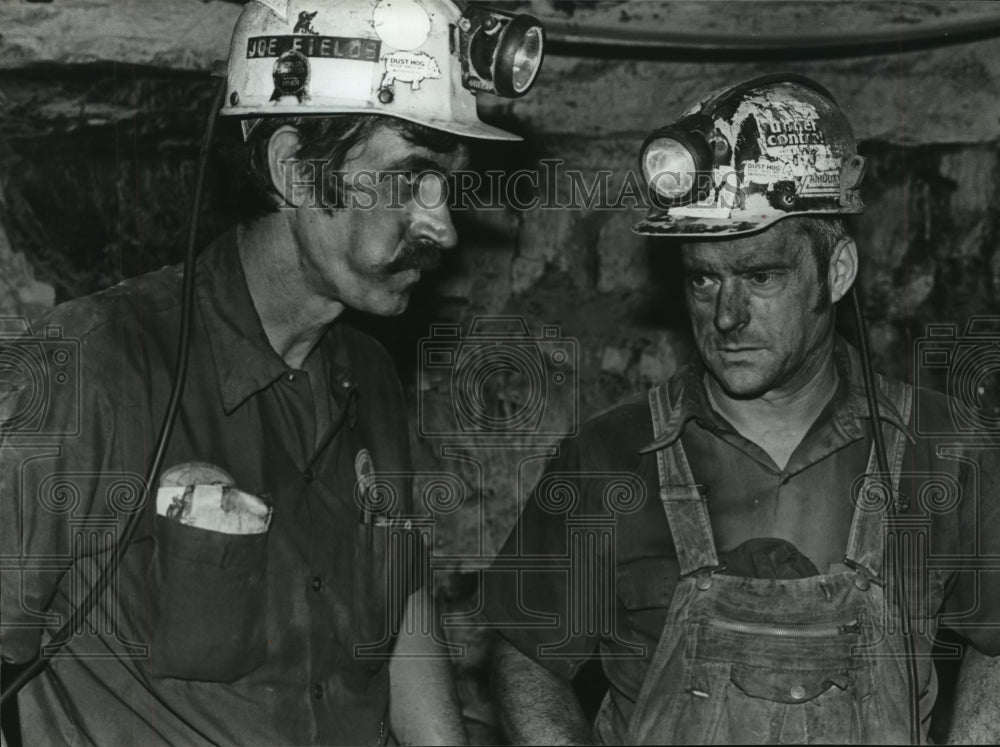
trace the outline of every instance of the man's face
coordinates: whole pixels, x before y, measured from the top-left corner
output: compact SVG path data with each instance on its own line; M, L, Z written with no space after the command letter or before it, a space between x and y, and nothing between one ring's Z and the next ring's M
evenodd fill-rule
M413 177L428 170L445 176L467 164L467 153L464 145L442 154L411 143L391 127L379 125L369 138L349 152L343 167L347 206L338 209L310 206L311 198L299 201L293 221L293 232L305 278L312 292L351 308L387 317L405 311L411 291L423 272L439 264L441 252L454 248L458 238L451 219L444 182L441 178L427 177L414 184ZM374 174L396 173L379 181ZM331 203L335 196L326 194L325 199Z
M809 238L790 218L752 236L720 241L689 242L683 248L686 294L696 345L711 375L729 396L744 399L791 393L811 379L821 360L817 354L832 337L834 316L829 308L818 312L821 288Z

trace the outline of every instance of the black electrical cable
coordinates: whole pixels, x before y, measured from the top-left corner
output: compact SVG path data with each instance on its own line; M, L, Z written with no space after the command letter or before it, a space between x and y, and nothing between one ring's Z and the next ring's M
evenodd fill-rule
M569 52L578 47L590 47L612 50L642 51L649 54L696 56L727 54L750 57L778 54L806 58L824 58L881 54L897 54L901 49L931 48L1000 36L1000 16L992 15L944 23L924 23L905 28L899 27L873 31L859 30L837 33L778 34L707 32L689 32L674 30L630 28L619 25L590 25L557 19L543 18L550 53Z
M908 700L910 720L910 740L912 744L920 745L920 715L919 704L920 698L919 681L914 636L907 601L901 544L897 541L893 546L891 583L893 587L903 636L906 665ZM890 479L888 463L881 423L880 413L876 395L875 382L868 343L867 327L856 284L851 291L853 308L857 325L866 394L871 421L874 444L879 471L886 479ZM890 517L895 515L897 509L895 497L889 493L887 510Z
M191 325L194 311L195 267L198 226L207 160L214 133L217 115L222 106L226 89L226 79L218 84L201 147L183 272L181 324L171 392L137 509L126 517L120 538L111 557L81 603L75 608L67 621L55 634L36 659L26 666L9 684L0 695L0 704L5 703L34 678L72 637L73 633L92 611L100 598L106 592L110 579L114 577L128 549L150 495L150 490L161 468L178 413L186 379L190 350Z

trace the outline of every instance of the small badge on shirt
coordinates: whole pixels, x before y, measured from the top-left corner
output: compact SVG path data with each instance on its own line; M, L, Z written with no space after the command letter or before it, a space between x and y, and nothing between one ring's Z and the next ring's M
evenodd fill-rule
M268 530L273 509L258 497L236 488L232 477L219 467L205 463L192 462L174 466L163 473L157 493L157 514L173 521L198 528L228 534L242 535L263 534Z

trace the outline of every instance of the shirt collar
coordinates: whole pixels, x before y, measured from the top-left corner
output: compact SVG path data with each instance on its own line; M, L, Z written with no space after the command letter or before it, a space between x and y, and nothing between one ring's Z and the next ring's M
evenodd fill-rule
M847 375L842 375L842 380L848 381L848 390L846 398L846 412L839 413L839 418L849 435L855 438L861 438L864 434L859 419L871 419L868 403L864 375L859 352L841 338L837 338L837 346L835 350L839 368L847 370ZM882 420L892 425L907 437L912 444L916 442L915 434L892 401L876 383L876 398L879 415ZM876 381L883 379L882 375L876 375Z
M731 429L727 422L711 407L704 385L705 366L699 358L695 357L679 370L667 385L672 405L665 427L659 437L640 449L640 453L650 453L669 446L680 437L688 422L696 420L709 430ZM842 338L836 337L833 359L839 375L840 383L832 401L824 411L841 431L847 440L855 440L864 437L864 430L860 421L870 417L859 353ZM879 387L875 387L880 418L900 430L912 443L916 438L894 404Z
M252 300L239 256L236 231L231 230L211 244L197 259L196 294L216 372L220 396L225 413L230 414L249 398L289 372L289 367L270 345ZM330 389L339 403L356 384L340 324L332 324L319 343L328 363Z

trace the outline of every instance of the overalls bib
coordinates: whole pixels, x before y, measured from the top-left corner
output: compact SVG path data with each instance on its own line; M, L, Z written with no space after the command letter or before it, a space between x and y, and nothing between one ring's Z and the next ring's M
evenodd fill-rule
M887 606L883 569L884 511L890 496L886 482L877 480L878 467L873 446L855 509L845 557L845 571L797 579L760 579L721 575L707 510L679 440L657 453L662 502L678 554L680 577L655 654L640 690L624 744L783 743L896 743L909 741L907 686L903 641L899 633L886 634ZM885 426L886 446L891 472L891 496L898 488L905 439L897 428ZM656 437L663 433L672 411L665 385L649 392ZM909 423L912 387L880 378L879 386Z

